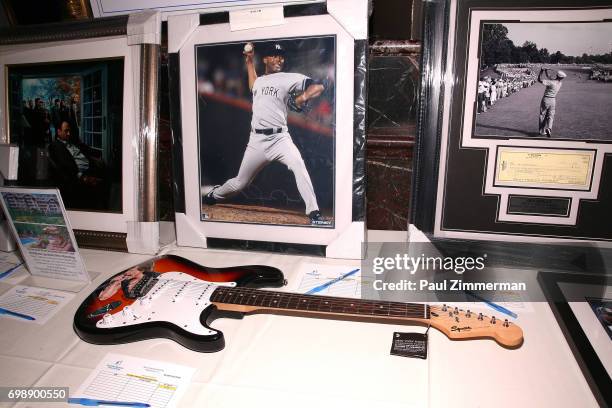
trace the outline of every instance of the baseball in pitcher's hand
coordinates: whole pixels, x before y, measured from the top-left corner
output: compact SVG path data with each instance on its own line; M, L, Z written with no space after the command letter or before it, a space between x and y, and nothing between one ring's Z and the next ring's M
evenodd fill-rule
M248 62L252 62L253 61L254 53L254 46L251 42L247 42L249 43L246 43L243 50L243 54Z

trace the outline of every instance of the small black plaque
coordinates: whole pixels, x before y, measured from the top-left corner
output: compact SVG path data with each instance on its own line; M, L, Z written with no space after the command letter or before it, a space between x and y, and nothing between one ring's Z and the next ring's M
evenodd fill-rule
M427 357L427 333L406 333L394 332L393 337L393 341L390 353L391 355L395 355L407 357L426 359Z
M539 215L550 216L567 217L569 213L571 198L545 197L510 195L508 199L508 214Z

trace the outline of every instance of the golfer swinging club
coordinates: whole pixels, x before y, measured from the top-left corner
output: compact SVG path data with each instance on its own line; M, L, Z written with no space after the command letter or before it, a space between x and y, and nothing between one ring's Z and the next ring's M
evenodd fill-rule
M562 71L558 71L555 78L550 78L548 68L541 68L538 78L538 82L542 83L546 87L544 93L541 103L539 121L539 134L551 137L552 128L555 114L556 104L556 96L562 85L562 81L567 75ZM547 79L543 79L543 74L545 74Z

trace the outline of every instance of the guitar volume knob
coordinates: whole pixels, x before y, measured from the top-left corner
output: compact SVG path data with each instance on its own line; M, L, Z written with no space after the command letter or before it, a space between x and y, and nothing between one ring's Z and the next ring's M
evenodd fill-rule
M134 314L132 310L129 306L125 306L122 312L123 316L127 318L133 318L134 316Z

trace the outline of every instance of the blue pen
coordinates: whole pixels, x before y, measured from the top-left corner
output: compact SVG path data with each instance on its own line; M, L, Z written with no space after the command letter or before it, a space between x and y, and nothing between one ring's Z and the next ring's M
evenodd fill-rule
M470 291L465 291L467 295L468 294L476 299L485 303L492 308L500 312L510 316L517 319L518 315L517 314L507 309L502 306L487 300L481 297Z
M20 263L12 267L6 271L1 273L0 274L0 279L1 279L8 275L14 271L22 265L25 263L23 262Z
M321 285L315 287L305 293L307 294L313 294L319 292L332 285L356 273L360 270L358 267L357 269L353 270L342 275L332 280Z
M86 398L68 398L67 402L71 404L77 404L85 406L95 406L104 405L117 406L140 407L150 407L150 404L146 403L134 402L126 402L118 401L102 400Z
M8 310L9 309L1 308L0 309L0 315L3 314L12 316L28 320L36 320L34 317L27 315Z

